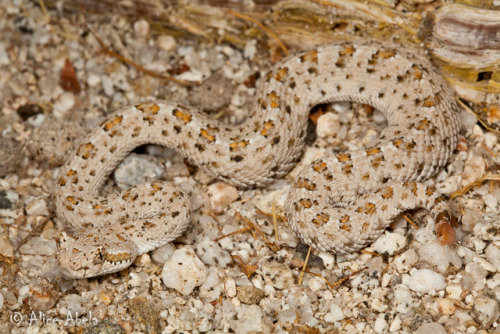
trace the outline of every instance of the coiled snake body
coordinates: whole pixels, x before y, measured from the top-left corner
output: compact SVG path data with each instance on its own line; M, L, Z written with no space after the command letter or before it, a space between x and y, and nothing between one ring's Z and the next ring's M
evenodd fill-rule
M291 228L302 241L322 251L345 253L356 251L377 238L393 219L403 211L421 207L428 209L436 217L446 217L447 204L433 189L419 183L433 175L448 162L456 145L459 126L453 92L425 58L395 45L373 41L347 42L323 46L288 57L273 67L258 88L255 107L244 123L234 126L221 123L192 108L164 101L159 101L127 107L114 112L92 131L62 168L55 194L57 215L73 227L73 235L62 234L59 261L66 274L74 278L95 276L121 270L130 265L137 255L147 252L178 237L189 225L190 204L183 192L172 184L158 181L133 187L121 193L102 198L99 193L107 177L129 152L138 146L149 143L159 144L175 149L211 175L240 187L263 186L287 174L300 156L303 149L309 111L314 105L335 101L351 101L369 104L383 112L389 122L377 141L365 149L328 155L314 162L302 171L293 184L285 210Z

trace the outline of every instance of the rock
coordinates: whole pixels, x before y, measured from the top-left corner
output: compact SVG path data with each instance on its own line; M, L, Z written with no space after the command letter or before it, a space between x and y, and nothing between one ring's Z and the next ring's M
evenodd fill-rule
M1 137L0 140L0 162L0 178L5 176L16 171L22 159L20 159L21 147L18 142L13 139Z
M59 311L60 315L66 319L70 317L74 319L78 318L88 313L88 309L89 301L85 298L81 296L74 294L68 294L58 304L60 308Z
M413 310L415 306L412 295L407 286L403 284L397 284L394 288L394 297L392 301L395 306L395 310L399 313L404 314L408 313Z
M256 305L249 305L244 312L238 321L236 327L235 332L243 334L258 333L270 333L272 329L272 325L265 321L261 308Z
M187 295L191 294L194 288L203 284L207 276L207 272L206 267L202 261L197 256L192 248L185 247L175 251L172 257L164 265L162 273L162 279L165 285L169 288L175 289L177 291L182 294Z
M28 299L28 303L31 309L35 312L46 312L52 308L56 304L57 300L56 298L56 294L51 285L45 282L44 286L30 289L30 295Z
M375 321L373 328L376 333L386 333L388 329L388 325L389 326L386 319L385 318L385 314L380 314Z
M39 255L54 255L57 250L57 248L55 240L46 240L41 237L33 237L20 247L20 251L22 254Z
M156 249L152 252L152 260L159 264L164 264L172 255L175 251L175 247L172 243L168 243Z
M11 190L0 190L0 209L12 209L14 203L16 203L19 199L19 195L15 192Z
M320 116L317 121L316 133L318 137L335 137L340 129L340 117L335 113L329 112Z
M14 249L12 245L8 239L4 237L0 237L0 254L4 256L5 257L10 258L14 256Z
M485 171L486 165L484 159L480 156L474 156L471 160L466 161L462 175L462 186L465 186L481 178Z
M204 203L206 207L211 209L216 212L221 212L238 198L239 196L237 189L234 186L224 182L218 182L209 186L204 194L203 199Z
M48 163L51 166L59 166L63 164L73 149L81 140L87 131L83 126L75 122L65 122L53 116L45 116L45 118L40 126L34 130L28 143L27 148L37 161Z
M124 190L136 185L153 181L158 179L164 174L164 170L161 164L154 159L156 158L146 155L141 155L132 153L122 161L113 173L114 180L120 189Z
M2 293L0 293L0 311L2 311L4 304L4 297Z
M203 238L203 240L197 243L195 250L197 254L200 258L205 264L215 266L219 268L225 268L233 261L229 253L221 247L220 247L218 243L207 238Z
M148 38L150 31L150 25L147 20L142 19L137 21L136 21L133 26L135 35L136 37L145 39Z
M425 260L431 264L435 265L440 273L444 274L448 268L449 264L451 264L457 268L462 268L462 261L453 248L445 245L442 245L436 240L428 242L424 245L418 250L419 254L421 260Z
M429 333L436 334L447 334L446 330L441 325L437 323L432 322L430 323L425 323L420 326L414 333L415 334L431 334Z
M284 289L289 287L294 284L294 281L291 269L289 267L284 261L282 257L278 255L274 255L270 256L264 257L260 260L257 272L262 275L266 283L272 286L277 289Z
M407 244L407 240L405 236L397 232L392 232L386 231L371 245L378 254L385 254L392 255L404 248Z
M345 316L343 311L342 308L335 303L332 302L328 313L324 316L324 320L327 322L332 323L345 319Z
M155 308L155 304L153 300L142 296L138 296L130 301L130 308L131 314L135 316L138 320L141 325L141 331L148 333L155 334L161 333L160 322L157 311Z
M68 111L74 107L75 103L75 96L73 93L69 92L63 92L65 93L61 94L54 104L53 109L54 115L58 116L62 116L68 112Z
M190 105L199 109L209 111L214 111L219 109L226 105L230 104L233 94L233 88L232 81L220 73L215 73L205 80L202 84L197 86L195 85L188 96Z
M482 328L488 328L496 321L497 321L500 316L500 307L498 301L489 298L483 297L479 297L475 299L474 308L472 312L472 317L479 323Z
M176 41L174 37L167 35L163 35L158 37L157 41L158 47L167 52L169 52L173 51L176 47Z
M84 330L84 334L124 334L125 330L119 325L106 320L91 325Z
M431 270L427 269L419 269L421 270L416 270L411 273L411 276L406 285L412 290L417 292L426 293L432 290L437 291L443 290L446 286L446 282L443 276Z
M497 272L500 272L500 242L493 242L487 247L485 251L486 259L496 268Z
M259 304L260 301L266 296L265 291L257 288L253 286L237 286L236 289L237 293L237 297L242 303L251 305L254 304Z
M465 272L468 273L474 284L474 288L475 290L479 290L483 289L486 283L486 276L488 275L488 271L482 267L479 263L475 262L469 262L465 267Z
M26 207L26 211L27 215L32 216L47 216L49 215L49 211L47 207L47 204L44 198L38 198L30 202Z

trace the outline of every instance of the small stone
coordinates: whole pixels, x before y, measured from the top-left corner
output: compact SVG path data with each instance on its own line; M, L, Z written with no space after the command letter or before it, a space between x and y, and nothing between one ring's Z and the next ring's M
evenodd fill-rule
M14 203L18 201L19 199L19 195L13 191L9 190L8 191L2 190L0 190L0 209L11 209Z
M427 269L419 269L421 270L416 270L411 273L411 276L406 285L412 290L417 292L426 293L433 290L438 291L443 290L446 286L446 282L443 276L431 270Z
M157 42L158 46L163 50L169 52L173 51L176 47L176 41L174 37L167 35L163 35L158 37Z
M385 314L380 314L375 321L373 328L376 333L386 333L388 329L388 324L386 319L385 318Z
M54 109L54 115L59 116L66 114L69 110L73 108L75 104L75 97L73 93L69 92L64 92L59 98L56 102L53 107Z
M130 310L132 315L137 318L137 319L141 325L141 331L145 333L161 333L160 322L157 311L155 308L155 304L152 298L147 298L142 296L138 296L130 301Z
M28 149L37 161L48 163L51 166L59 166L63 164L68 157L70 152L76 146L87 131L84 127L77 123L73 122L64 122L53 116L46 116L41 125L34 131L28 143Z
M227 251L220 247L218 243L208 238L204 238L202 241L198 242L195 249L197 254L200 258L205 264L215 266L219 268L226 268L232 261L231 255Z
M69 294L64 297L62 301L59 302L60 310L60 315L65 318L67 318L70 316L74 319L82 316L88 313L87 305L89 305L89 301L85 298L81 296L74 294Z
M150 30L150 25L147 20L142 19L136 22L135 22L133 26L135 35L138 37L145 39L149 36Z
M500 242L493 242L487 247L485 251L486 259L496 268L497 272L500 272Z
M5 237L0 237L0 254L4 256L5 257L10 258L14 256L14 249L12 245L9 240Z
M162 273L162 278L165 285L169 288L174 289L183 295L187 295L191 294L195 287L202 285L207 277L207 272L206 267L202 261L197 256L192 248L185 247L175 251L172 257L164 265Z
M202 110L211 111L215 111L220 109L225 106L230 104L233 96L233 86L232 81L220 73L214 73L200 85L193 87L188 97L189 101L192 106Z
M456 304L455 306L456 301L454 301L448 298L439 298L437 301L438 308L439 312L443 315L453 315L456 309Z
M12 139L2 137L0 140L0 159L1 163L0 164L0 178L1 178L9 174L14 172L18 167L21 161L20 156L21 151L19 143Z
M27 215L32 216L48 216L49 214L49 210L48 210L46 201L42 198L38 198L31 202L26 206L26 211Z
M320 116L317 121L316 133L318 137L335 137L340 129L340 117L335 113L329 112Z
M332 303L330 307L329 312L325 315L324 319L326 322L333 323L345 319L345 316L343 311L342 308L335 303Z
M253 286L238 286L237 288L236 286L237 296L238 300L239 300L243 303L248 305L257 304L266 296L265 291L260 289Z
M466 161L462 175L462 186L465 186L477 180L482 177L485 172L486 165L484 159L479 156L474 156L471 160Z
M116 169L113 176L116 183L120 189L124 190L136 185L157 180L163 175L164 171L161 164L155 161L154 157L132 153L123 160Z
M379 254L385 254L392 255L404 248L405 248L407 244L407 240L405 236L397 232L393 232L385 231L384 234L379 237L372 245L375 251Z
M94 324L93 324L86 328L84 334L124 334L125 330L119 325L106 320L104 320Z
M2 311L4 303L4 297L2 293L0 293L0 311Z
M448 268L449 264L451 264L457 268L462 268L462 261L453 248L445 245L441 245L436 239L427 243L419 249L420 259L424 260L436 266L440 273L444 274Z
M260 307L256 305L249 305L245 310L239 319L236 325L235 333L249 334L252 333L271 333L272 325L265 320L264 315Z
M479 263L475 262L469 262L465 267L465 272L469 274L470 279L471 277L474 284L474 288L475 290L479 290L483 289L486 283L486 276L488 275L488 271L482 267Z
M90 87L94 87L101 83L101 77L98 75L94 73L89 73L88 77L87 78L87 83L89 86Z
M442 181L437 183L436 186L436 190L440 193L448 196L452 193L456 191L460 188L461 180L461 175L454 175L449 177L448 177Z
M293 274L291 270L282 257L278 255L273 255L265 257L260 260L259 265L257 272L262 275L266 283L272 286L277 289L285 289L289 287L294 284Z
M203 198L205 206L212 209L216 212L221 212L232 203L239 197L237 189L232 185L222 182L218 182L209 186L204 194Z
M175 251L175 247L172 243L168 243L156 249L152 252L152 260L159 264L163 264L172 256Z
M228 278L227 278L224 284L224 287L227 293L228 297L232 298L236 296L237 293L236 288L236 284L235 280L231 277L230 277Z
M33 237L20 247L20 251L22 254L37 255L54 255L57 250L57 248L55 240L46 240L41 237Z
M414 333L415 334L431 334L429 333L436 334L447 334L446 330L440 324L432 322L433 323L425 323L420 326Z

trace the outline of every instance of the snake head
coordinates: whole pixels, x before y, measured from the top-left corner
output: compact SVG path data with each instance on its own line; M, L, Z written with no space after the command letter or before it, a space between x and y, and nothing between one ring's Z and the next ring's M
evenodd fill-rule
M117 235L111 236L106 233L106 239L93 235L79 231L75 236L71 236L62 231L60 242L59 263L62 270L65 275L72 278L81 278L92 277L115 272L125 269L136 259L137 253L135 244L129 241L124 240L121 236Z

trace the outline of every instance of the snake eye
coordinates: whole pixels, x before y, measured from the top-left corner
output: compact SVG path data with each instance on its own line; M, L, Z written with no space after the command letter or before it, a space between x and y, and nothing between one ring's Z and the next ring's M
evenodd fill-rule
M95 264L99 264L103 262L104 262L104 253L102 248L98 248L95 252L96 252L93 263Z

